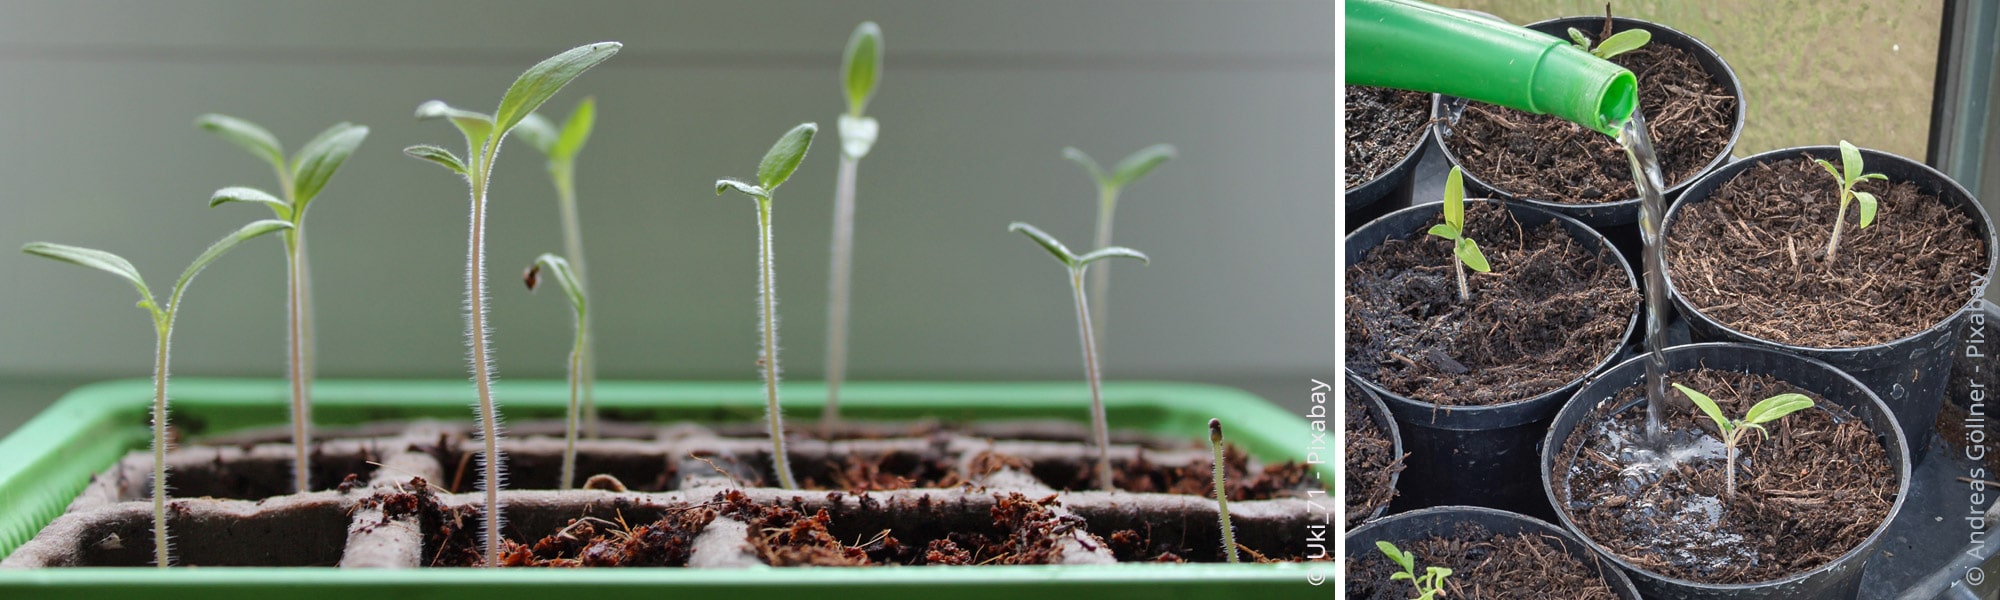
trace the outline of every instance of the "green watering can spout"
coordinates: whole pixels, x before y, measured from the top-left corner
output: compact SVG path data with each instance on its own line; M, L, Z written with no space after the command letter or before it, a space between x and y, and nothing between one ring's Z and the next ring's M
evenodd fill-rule
M1629 70L1592 55L1559 38L1492 19L1411 0L1347 0L1346 17L1347 83L1444 94L1562 118L1615 137L1637 106L1635 77Z

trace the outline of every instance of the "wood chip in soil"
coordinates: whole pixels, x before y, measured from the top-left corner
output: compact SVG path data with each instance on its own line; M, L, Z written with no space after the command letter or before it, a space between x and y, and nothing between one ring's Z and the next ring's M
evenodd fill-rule
M1639 397L1639 387L1624 390L1598 411L1591 422L1601 424L1571 437L1560 456L1574 457L1569 467L1557 470L1557 488L1565 491L1564 507L1583 534L1636 566L1671 577L1713 584L1739 584L1769 581L1819 567L1857 547L1886 520L1898 488L1897 473L1884 447L1865 423L1817 395L1770 376L1704 369L1671 373L1667 379L1711 396L1728 415L1741 415L1756 402L1781 393L1799 392L1813 398L1819 408L1803 410L1766 425L1769 438L1750 431L1739 444L1735 498L1726 494L1726 469L1713 423L1679 393L1665 425L1678 435L1705 439L1714 452L1680 462L1676 468L1661 475L1625 477L1616 438L1636 439L1645 426L1645 408L1625 410L1606 423L1606 413Z
M1394 498L1393 477L1404 469L1403 457L1394 454L1394 444L1385 431L1375 423L1365 403L1361 402L1354 390L1350 390L1346 400L1345 430L1346 434L1344 449L1346 493L1346 523L1351 528L1361 523L1380 507L1387 505Z
M1520 197L1564 204L1592 204L1622 201L1637 198L1627 157L1613 138L1560 118L1475 102L1468 106L1444 142L1468 173L1490 186ZM1737 100L1707 74L1691 53L1657 42L1610 59L1637 75L1640 107L1662 168L1663 181L1669 188L1697 176L1728 146ZM1595 41L1601 32L1594 27L1585 33Z
M1422 138L1421 134L1429 123L1430 95L1425 93L1363 86L1346 86L1345 91L1346 109L1344 114L1346 171L1345 188L1351 189L1381 176L1401 161Z
M1460 301L1453 266L1452 243L1424 233L1429 223L1400 240L1388 240L1347 269L1347 366L1352 372L1404 397L1440 405L1495 405L1527 399L1556 389L1578 379L1619 348L1637 306L1639 296L1609 248L1590 252L1555 221L1527 229L1497 205L1480 202L1466 205L1467 233L1480 244L1493 272L1468 274L1472 299Z
M1719 186L1710 199L1683 205L1668 234L1666 258L1675 289L1705 316L1758 339L1814 348L1850 348L1884 343L1917 334L1949 318L1970 301L1977 276L1985 272L1987 250L1971 219L1906 181L1865 181L1856 188L1878 197L1879 210L1871 227L1858 228L1858 208L1851 206L1834 261L1823 261L1839 205L1839 181L1804 156L1754 165Z
M1452 536L1397 543L1400 548L1415 555L1419 575L1429 565L1453 569L1453 574L1446 578L1444 598L1459 600L1541 600L1551 598L1570 600L1614 600L1619 597L1598 573L1599 565L1586 564L1562 548L1558 540L1539 535L1494 535L1468 523ZM1406 600L1416 596L1411 582L1390 579L1400 568L1372 546L1348 548L1352 556L1344 596L1353 600Z

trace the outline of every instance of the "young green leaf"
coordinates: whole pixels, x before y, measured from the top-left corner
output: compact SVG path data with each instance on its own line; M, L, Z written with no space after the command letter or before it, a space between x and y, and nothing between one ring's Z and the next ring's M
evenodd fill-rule
M1093 159L1081 150L1074 147L1065 147L1062 151L1064 158L1078 164L1101 186L1109 185L1110 181L1105 173Z
M1855 198L1859 203L1859 227L1866 228L1871 225L1876 215L1878 207L1878 200L1871 192L1853 191Z
M293 225L287 221L275 220L260 220L248 224L218 240L194 260L176 282L174 295L177 299L180 293L193 278L217 259L245 241L273 232L294 229Z
M817 129L816 123L807 122L796 126L783 135L767 152L760 162L757 171L758 185L768 193L773 192L788 179L798 167L806 155Z
M525 274L524 279L529 291L535 291L544 276L554 279L568 298L579 319L586 313L587 301L581 284L576 277L567 260L552 253L544 253L538 257Z
M228 203L255 203L267 205L279 218L289 220L291 215L291 207L283 201L266 192L254 188L244 187L229 187L218 190L212 195L209 206L213 207Z
M1414 571L1415 567L1414 556L1410 553L1402 550L1389 541L1377 541L1376 545L1379 551L1399 566L1406 571Z
M1850 182L1860 180L1863 164L1863 160L1858 148L1846 140L1840 140L1839 145L1843 171L1840 175L1842 180Z
M341 123L333 126L303 146L295 158L293 168L295 197L301 211L322 190L336 171L353 153L370 132L369 128L347 123Z
M1063 244L1052 236L1030 224L1022 222L1014 222L1009 225L1008 231L1022 233L1033 240L1044 248L1059 261L1072 268L1080 266L1078 257Z
M737 180L724 178L716 181L716 192L718 196L729 190L734 190L760 200L768 200L770 196L768 191L761 187Z
M1114 185L1122 188L1136 181L1161 164L1177 156L1177 149L1172 144L1156 144L1140 150L1124 159L1115 167L1111 178Z
M1096 250L1076 258L1075 264L1079 267L1110 258L1119 257L1139 260L1143 263L1150 263L1149 257L1144 253L1128 248L1117 246L1111 246Z
M1457 237L1454 249L1455 256L1469 268L1482 273L1490 272L1490 265L1475 241L1469 237Z
M45 242L32 242L23 246L22 252L85 267L96 269L116 275L134 286L142 299L142 306L154 311L151 292L138 271L125 259L117 255L99 250Z
M467 142L469 152L475 159L486 151L486 145L494 130L493 117L481 113L458 109L438 100L433 100L421 104L416 111L416 117L421 120L447 119L462 132Z
M467 169L461 160L448 150L434 145L415 145L403 149L406 155L438 164L460 175L467 175Z
M1679 390L1691 400L1718 426L1718 430L1726 437L1736 428L1734 422L1728 418L1715 401L1708 396L1678 383L1674 383L1673 387Z
M560 131L560 136L549 153L552 158L567 160L575 157L586 144L594 128L595 112L595 98L587 96L573 109Z
M526 141L538 151L546 155L553 155L554 149L560 134L553 124L549 120L538 113L531 113L516 125L513 135Z
M202 115L195 120L197 126L243 148L252 154L267 161L278 169L285 169L282 147L274 135L262 127L248 121L224 115L211 113Z
M1427 232L1427 234L1435 236L1452 241L1457 241L1461 237L1459 231L1454 227L1445 223L1439 223L1433 225Z
M1627 52L1638 49L1650 42L1652 36L1649 31L1641 29L1630 29L1615 34L1601 41L1591 53L1602 59L1608 59Z
M1746 412L1742 422L1746 425L1759 425L1773 421L1798 411L1815 406L1815 402L1810 397L1796 393L1787 393L1771 397L1759 402Z
M1585 34L1576 28L1572 27L1567 29L1568 36L1574 46L1587 52L1591 49L1590 41Z
M1464 228L1464 205L1465 191L1461 169L1455 166L1448 173L1443 196L1443 212L1445 223L1450 225L1456 231L1462 232Z
M883 61L883 38L879 26L872 21L859 24L851 35L843 56L842 78L848 102L849 114L858 117L863 116L867 104L877 88Z
M572 49L545 60L524 72L505 92L493 119L496 129L504 134L582 73L616 54L623 46L617 42L599 42Z

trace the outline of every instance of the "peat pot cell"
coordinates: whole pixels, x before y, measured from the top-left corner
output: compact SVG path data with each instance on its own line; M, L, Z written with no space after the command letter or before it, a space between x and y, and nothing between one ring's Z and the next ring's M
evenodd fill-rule
M294 464L290 446L253 446L247 453L240 448L215 448L197 447L178 451L169 457L168 486L170 497L193 498L203 497L253 500L293 494ZM374 448L364 446L335 450L315 448L311 455L311 491L336 490L350 474L365 482L375 470L383 455ZM152 463L149 455L133 454L121 468L126 480L126 500L148 499L150 492L144 489Z
M754 555L772 566L1055 564L1062 561L1060 535L1084 535L1073 517L1065 518L1052 511L1053 499L1035 500L1017 493L984 495L953 492L929 493L924 492L878 495L833 493L759 502L733 490L721 495L723 516L746 523Z
M1212 460L1207 458L1179 461L1174 464L1155 463L1143 451L1133 459L1113 458L1114 486L1123 492L1177 494L1214 498ZM1226 484L1232 501L1302 498L1317 488L1313 477L1305 465L1296 461L1262 466L1253 472L1248 454L1233 445L1227 447L1225 457ZM1049 487L1066 491L1086 491L1095 489L1095 458L1079 456L1075 458L1046 459L1034 461L1030 473Z
M576 458L574 486L581 487L593 476L602 474L614 477L630 491L657 492L676 489L679 482L678 471L662 451L637 452L624 449L602 448L580 442ZM508 489L523 490L554 490L560 488L562 457L561 444L550 446L506 451ZM463 477L450 477L459 487L455 492L470 492L476 484L478 464L477 451L468 447L466 453L452 457L453 462L445 464L447 474L455 474L462 464L465 471Z
M1159 496L1097 496L1072 503L1069 508L1083 518L1088 530L1099 537L1119 562L1224 563L1218 515L1214 502ZM1320 513L1288 500L1281 503L1232 503L1230 507L1241 562L1332 561L1334 526Z
M642 499L589 492L513 494L503 495L504 519L500 566L515 567L685 567L694 550L695 540L717 515L712 506L682 503L655 503ZM427 491L414 493L392 492L381 497L392 518L414 509L424 532L421 565L429 567L470 567L484 564L479 537L482 513L478 505L451 505L440 503L436 495Z
M967 482L967 478L955 468L956 458L938 450L921 452L899 451L826 454L788 451L794 475L805 490L848 492L953 488ZM769 451L726 456L703 455L706 463L693 463L702 470L689 475L717 475L716 470L724 471L741 484L756 487L776 487Z
M168 528L173 566L232 566L261 567L336 566L344 550L349 518L340 502L331 499L298 497L286 501L257 503L209 500L170 500L168 504ZM60 566L131 567L154 565L153 517L150 503L132 502L93 512L66 516L82 524L75 534L74 561Z

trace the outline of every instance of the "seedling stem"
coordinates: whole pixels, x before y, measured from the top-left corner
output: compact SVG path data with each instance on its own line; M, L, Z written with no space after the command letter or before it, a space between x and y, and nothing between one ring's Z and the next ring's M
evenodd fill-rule
M858 163L871 149L878 132L877 120L865 115L865 108L878 86L882 65L883 40L879 26L873 22L863 22L852 33L843 57L842 80L848 111L839 118L838 126L842 149L837 179L830 256L827 345L825 369L828 396L821 422L823 439L831 439L839 420L839 400L847 366L847 346L856 186Z
M1240 563L1233 528L1228 510L1225 465L1224 439L1221 422L1217 419L1211 419L1209 423L1210 439L1213 452L1213 479L1218 506L1222 544L1229 563Z

